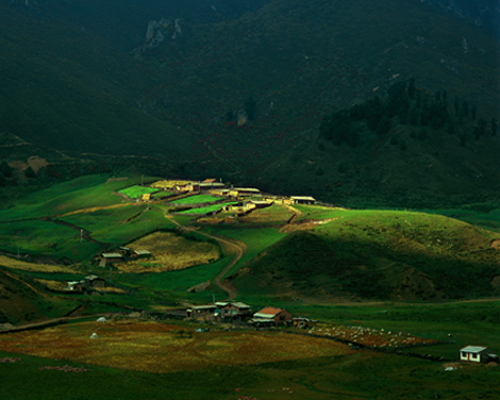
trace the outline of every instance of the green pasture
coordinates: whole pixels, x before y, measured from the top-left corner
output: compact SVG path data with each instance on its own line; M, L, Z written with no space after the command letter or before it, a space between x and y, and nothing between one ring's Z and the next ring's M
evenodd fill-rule
M160 198L169 196L173 194L175 192L163 191L158 191L154 193L150 196L154 199L158 199Z
M343 293L349 293L364 299L385 299L399 296L402 292L405 298L436 299L442 292L446 298L477 298L491 296L498 292L491 283L500 273L500 268L497 261L498 253L490 247L491 240L497 237L495 233L443 216L409 212L356 210L348 212L341 218L307 231L296 231L267 249L264 256L253 258L247 264L253 273L237 278L234 284L246 294L277 294L291 290L296 293L320 299L326 295L341 297ZM403 285L405 281L410 282L411 290Z
M172 229L176 227L171 221L164 216L164 210L163 206L151 205L148 210L148 205L140 204L117 208L100 210L90 213L75 214L70 216L64 217L64 220L80 227L90 232L93 239L107 244L120 245L127 243L156 229Z
M222 198L209 195L199 194L172 201L171 204L187 204L185 205L200 204L209 203L219 201L224 199Z
M206 229L210 232L225 237L243 242L247 246L247 250L239 262L232 267L226 274L225 277L232 275L246 262L256 256L270 246L286 236L286 233L282 233L276 228L238 229L240 228L227 228L211 227Z
M203 215L220 210L223 206L222 204L214 204L214 205L198 208L194 208L187 210L178 212L179 214L192 215ZM228 203L224 203L224 205L238 204L235 202L230 202Z
M317 219L322 219L337 218L342 217L346 215L351 212L345 209L320 206L312 205L295 205L292 207L298 210L303 214L298 218L298 221L304 220Z
M500 238L500 209L496 206L492 206L493 208L477 206L465 206L460 209L429 210L430 213L439 214L475 225L485 229L499 233Z
M136 199L141 197L145 194L151 194L159 191L157 190L159 189L155 188L147 187L139 185L135 185L130 187L129 187L119 190L118 189L118 193L122 194L132 199Z
M138 372L61 360L46 359L22 354L1 352L0 358L9 357L21 358L18 362L0 364L0 371L4 379L0 391L1 397L16 400L31 398L33 393L37 393L37 399L52 400L63 398L96 400L110 397L128 400L151 399L164 399L167 392L169 399L193 399L236 400L240 398L256 398L260 400L288 399L294 397L312 400L343 399L382 399L386 400L443 398L448 399L495 399L497 392L496 382L500 379L500 369L464 364L461 368L451 371L445 371L446 363L429 361L416 357L361 350L338 356L306 358L298 360L262 363L244 366L234 365L217 366L213 368L162 374ZM40 369L46 366L65 366L88 369L88 372L74 373ZM430 345L425 351L432 353L436 347ZM135 343L131 337L131 347ZM455 358L459 355L456 349Z
M164 399L167 393L169 399L203 399L214 400L234 398L234 387L253 386L262 380L259 372L247 371L242 371L238 368L220 367L210 371L190 371L167 374L160 374L130 371L124 369L110 368L67 361L47 359L19 354L0 352L0 358L7 357L21 358L21 362L0 364L0 370L2 374L4 383L0 386L0 396L5 399L16 400L24 400L32 398L35 392L37 400L73 399L100 400L104 398L117 398L125 400ZM54 370L40 370L46 366L61 366L69 365L76 368L84 368L91 371L79 373L73 373Z
M131 290L148 295L154 293L160 296L164 299L171 300L189 299L202 302L212 302L212 293L219 299L225 298L226 293L215 287L209 289L209 290L197 293L188 293L187 289L204 282L212 280L227 264L231 260L231 256L224 257L211 264L198 266L176 271L171 271L163 273L121 274L117 274L115 278L116 283Z
M124 200L117 196L112 192L124 187L141 181L141 177L129 178L122 180L108 182L110 175L89 175L70 181L55 185L43 190L34 192L22 198L13 198L5 203L2 209L0 209L0 221L34 218L49 216L56 216L86 208L107 206L119 203Z
M251 227L252 224L260 226L267 225L274 225L283 224L287 222L293 215L291 211L280 205L274 204L268 207L260 209L256 209L252 211L248 215L243 217L239 217L240 222Z
M91 257L102 248L102 246L85 240L81 241L80 231L69 227L58 224L52 221L36 220L31 220L27 221L8 222L0 224L0 249L11 254L25 254L40 255L57 258L61 258L65 257L75 261L85 260Z

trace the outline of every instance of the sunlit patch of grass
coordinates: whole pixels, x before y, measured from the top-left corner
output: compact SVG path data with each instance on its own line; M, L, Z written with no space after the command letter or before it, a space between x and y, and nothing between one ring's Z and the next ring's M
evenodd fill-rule
M212 263L220 258L220 251L217 245L213 243L204 241L195 241L174 233L166 232L155 232L129 244L131 248L139 250L142 249L149 250L153 255L149 258L140 258L117 265L119 269L126 272L162 272L182 269L198 265Z
M196 195L187 197L181 199L175 200L170 203L174 204L198 204L209 203L218 201L222 200L222 198L209 195L205 195L201 194L200 195Z
M119 190L118 193L122 194L132 199L135 199L140 197L145 194L151 194L157 192L158 190L157 188L153 188L144 186L135 185L133 186Z
M42 272L53 273L73 273L75 272L73 268L68 266L56 265L41 264L31 263L20 260L6 256L0 255L0 265L11 268L26 271Z

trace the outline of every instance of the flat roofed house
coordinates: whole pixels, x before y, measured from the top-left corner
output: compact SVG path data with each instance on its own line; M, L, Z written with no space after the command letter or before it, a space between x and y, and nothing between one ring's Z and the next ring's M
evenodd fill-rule
M134 250L134 254L138 257L143 258L151 257L151 252L147 250Z
M86 290L86 286L84 281L71 281L67 282L67 286L68 284L67 290L78 292L82 292Z
M460 349L460 360L465 361L481 363L487 363L491 361L498 361L498 356L492 352L489 348L481 346L474 346L470 345Z
M316 203L316 199L310 196L292 196L291 199L294 205L295 204L307 204L312 205Z
M123 255L120 253L115 252L111 253L102 253L101 256L102 259L106 260L106 262L121 262L123 259Z
M102 253L101 256L100 267L105 267L107 263L113 263L120 262L124 260L123 254L116 252L112 252L114 253Z
M217 302L214 304L218 307L215 312L220 320L229 320L233 321L236 320L241 321L247 319L251 314L251 306L247 304L240 302Z
M104 288L106 285L106 281L102 278L96 275L90 275L86 277L85 276L85 280L90 286L98 288Z
M217 307L214 303L209 305L205 305L193 306L186 309L186 317L189 318L198 319L211 320L215 319L215 312Z
M229 196L234 197L240 197L257 196L261 194L260 190L256 188L234 188L229 192Z
M252 322L257 325L261 324L264 325L274 324L275 325L285 325L289 324L292 319L292 314L286 310L282 308L266 307L253 315Z

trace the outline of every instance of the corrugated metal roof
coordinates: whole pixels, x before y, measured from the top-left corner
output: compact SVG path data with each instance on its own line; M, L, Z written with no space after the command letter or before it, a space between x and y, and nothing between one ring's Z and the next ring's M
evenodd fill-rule
M256 316L266 318L273 317L282 311L283 311L283 309L272 307L265 307L265 308L259 311L255 314L253 315Z
M479 353L487 349L487 347L477 346L468 346L463 348L459 351L463 352L474 353Z
M251 306L242 302L234 302L232 303L235 307L240 308L250 308Z
M314 198L310 196L292 196L291 199L294 200L312 201L316 201L315 198Z
M102 257L107 258L121 258L123 257L122 254L118 253L102 253Z
M211 309L215 309L217 307L214 305L202 305L198 306L192 306L191 308L194 310Z

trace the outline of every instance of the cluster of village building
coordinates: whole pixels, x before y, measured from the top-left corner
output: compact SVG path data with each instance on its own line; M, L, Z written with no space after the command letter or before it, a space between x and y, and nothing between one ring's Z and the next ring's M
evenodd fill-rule
M240 187L236 187L232 186L229 188L224 184L213 179L207 179L201 182L182 181L169 185L168 181L160 182L151 186L156 187L160 187L166 190L173 191L177 193L185 193L189 194L200 193L205 193L235 199L254 197L259 197L263 203L278 203L291 205L296 204L316 204L316 199L310 196L293 196L289 197L265 195L258 188ZM149 200L149 198L142 198L144 199Z
M292 313L283 308L271 307L266 307L254 313L251 309L251 306L242 302L234 302L223 301L210 304L192 306L186 309L186 318L207 322L221 322L238 323L245 322L256 327L283 326L295 326L301 328L307 328L315 325L316 321L301 317L293 317Z

